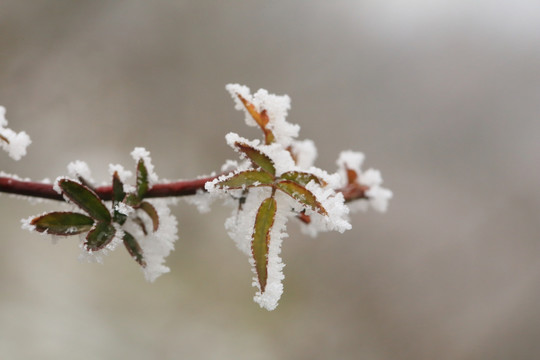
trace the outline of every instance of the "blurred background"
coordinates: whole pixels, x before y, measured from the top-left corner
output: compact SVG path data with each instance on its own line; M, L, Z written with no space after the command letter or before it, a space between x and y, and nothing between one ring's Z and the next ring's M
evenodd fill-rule
M150 149L157 172L163 179L191 178L217 170L225 160L236 156L225 144L224 135L231 130L252 138L259 133L246 126L223 87L232 81L293 98L289 121L302 125L301 137L315 140L319 151L317 165L332 172L341 149L363 150L367 157L364 168L378 168L395 196L386 215L370 211L352 215L353 230L310 238L301 234L296 223L289 223L290 237L284 242L285 292L276 311L268 312L253 302L249 263L224 232L223 223L230 210L216 205L210 214L200 216L194 207L183 202L173 209L179 220L180 238L167 262L173 271L150 285L125 251L116 251L101 264L79 264L77 238L67 238L54 245L46 238L20 229L19 219L59 207L52 202L35 205L4 195L0 197L0 358L5 359L534 359L540 358L540 9L539 1L394 0L322 1L104 1L0 1L0 104L6 107L11 129L28 131L33 140L27 156L18 163L0 153L0 170L37 180L65 174L68 162L78 159L88 162L97 181L106 181L109 162L134 167L129 153L136 145Z

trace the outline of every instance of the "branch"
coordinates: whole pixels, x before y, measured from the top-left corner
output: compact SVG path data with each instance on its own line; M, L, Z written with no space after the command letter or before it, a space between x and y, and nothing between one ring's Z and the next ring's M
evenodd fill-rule
M53 189L53 184L19 180L8 177L0 177L0 192L54 200L63 201L63 197ZM145 194L145 198L171 197L191 195L195 194L199 190L204 190L204 184L216 178L215 177L209 177L191 180L183 180L167 183L160 183L156 184ZM107 201L112 199L112 186L102 186L94 189L97 194L101 199Z
M19 180L8 177L0 177L0 192L60 201L64 201L63 197L53 189L53 184ZM199 190L205 190L204 186L206 182L214 180L217 176L213 176L191 180L183 180L167 183L159 183L152 186L145 195L145 198L174 197L193 195ZM335 191L342 192L347 203L357 199L367 199L365 194L368 189L368 187L357 184L350 184L342 188ZM112 186L102 186L94 189L97 194L102 200L109 201L112 197Z

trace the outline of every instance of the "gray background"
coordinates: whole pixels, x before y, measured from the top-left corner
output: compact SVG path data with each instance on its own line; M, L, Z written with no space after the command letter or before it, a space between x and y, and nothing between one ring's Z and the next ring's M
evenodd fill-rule
M0 358L5 359L473 359L535 359L540 357L540 187L540 4L536 1L377 1L52 1L0 1L0 101L14 130L26 130L34 139L27 157L18 163L0 154L0 169L35 179L62 175L69 160L87 160L96 179L106 180L109 162L133 166L129 153L137 145L149 149L161 178L188 178L218 170L225 159L235 157L223 139L228 130L253 138L258 132L245 126L223 85L233 81L292 97L290 121L302 125L301 137L314 139L319 148L318 166L332 171L340 149L355 149L367 153L366 166L378 168L395 196L386 215L371 212L353 215L353 230L342 235L331 233L312 239L301 235L295 223L289 225L291 236L284 242L285 292L275 312L262 311L251 299L254 293L248 262L222 230L228 210L217 206L206 216L183 203L176 207L181 237L167 263L173 272L147 284L135 263L122 251L115 252L101 265L77 263L77 240L69 238L54 246L46 238L21 230L18 220L56 207L54 203L34 205L6 196L0 197Z

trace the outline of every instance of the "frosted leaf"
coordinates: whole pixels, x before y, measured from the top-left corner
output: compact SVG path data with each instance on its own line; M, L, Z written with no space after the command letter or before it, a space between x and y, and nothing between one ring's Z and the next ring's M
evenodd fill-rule
M3 106L0 106L0 147L5 151L6 151L11 158L17 161L21 159L27 153L26 149L32 142L30 138L27 133L23 131L18 133L14 131L9 128L7 128L8 122L5 116L6 110Z
M145 165L148 172L148 181L150 186L158 182L158 177L154 170L154 166L153 166L149 151L142 147L137 147L130 153L137 164L140 159L142 159Z
M290 145L294 138L296 138L300 129L300 125L288 123L286 117L290 108L290 98L286 95L280 96L273 94L269 94L267 90L262 89L258 90L255 94L251 95L249 87L237 84L227 84L226 89L231 95L235 103L235 109L244 111L246 124L250 126L257 126L257 124L246 109L242 102L238 97L238 94L255 106L256 110L260 112L266 110L269 120L267 127L271 130L275 137L275 141L286 147Z
M125 170L123 166L118 164L109 164L109 168L108 170L111 177L113 176L115 172L118 174L120 181L124 184L123 188L124 192L129 193L135 191L135 186L127 183L126 182L129 178L133 176L132 172L128 170Z
M361 152L343 151L340 155L337 161L338 171L341 177L341 186L346 186L352 180L358 184L369 188L365 193L367 199L359 199L354 201L349 204L352 211L363 210L367 210L369 205L379 212L386 212L389 200L393 197L393 192L381 186L383 180L380 171L373 169L369 169L362 173L361 166L365 157ZM349 177L348 171L354 172L354 180Z
M265 291L261 292L253 257L250 253L250 263L254 273L253 284L258 290L254 297L254 301L258 303L261 307L270 311L275 309L283 292L283 286L282 282L284 278L283 269L284 265L280 256L282 243L283 239L287 237L286 228L287 219L291 214L290 208L287 199L284 199L285 195L276 194L276 198L277 208L272 228L270 232L270 239L268 247L267 279Z

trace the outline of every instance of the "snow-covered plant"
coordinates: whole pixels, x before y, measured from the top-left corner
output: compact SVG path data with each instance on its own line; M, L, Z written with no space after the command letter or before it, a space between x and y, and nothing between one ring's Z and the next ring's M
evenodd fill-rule
M160 275L170 270L163 264L177 239L177 221L168 208L178 196L192 195L189 201L197 205L200 211L207 211L211 202L220 197L233 208L231 216L225 221L225 228L240 250L248 256L253 272L253 284L257 289L254 300L269 311L275 309L283 291L283 264L280 256L282 240L287 237L286 226L289 219L297 221L305 233L313 236L322 231L337 231L341 233L351 228L349 211L359 209L365 210L370 206L383 213L392 195L391 191L381 187L382 178L378 170L361 171L364 154L345 150L338 156L336 173L329 173L313 165L318 153L312 140L298 140L299 126L285 121L291 102L288 96L278 96L261 89L252 95L248 87L230 83L226 88L234 99L237 109L245 111L245 124L261 128L263 139L250 140L231 132L226 135L226 141L239 155L240 161L227 160L220 175L185 181L160 182L154 171L149 152L142 148L137 148L131 153L136 163L134 185L126 183L132 174L119 165L110 165L111 185L95 187L88 166L79 160L68 165L69 177L60 177L52 184L22 180L15 176L0 173L0 191L10 193L65 201L71 206L70 210L49 212L23 220L23 228L55 236L79 235L83 258L97 261L121 244L141 267L149 281L153 281ZM30 139L24 132L17 134L6 128L5 109L0 107L0 142L15 160L25 154Z

